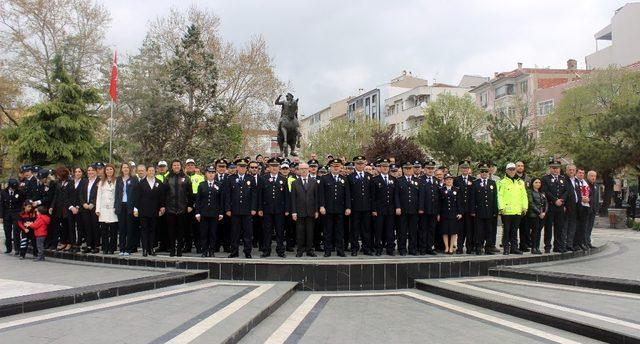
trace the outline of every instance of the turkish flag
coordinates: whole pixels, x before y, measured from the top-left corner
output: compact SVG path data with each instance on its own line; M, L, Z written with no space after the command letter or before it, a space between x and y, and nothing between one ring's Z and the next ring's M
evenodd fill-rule
M111 74L110 87L110 95L113 102L117 102L117 82L118 78L117 61L117 52L118 51L114 52L114 56Z

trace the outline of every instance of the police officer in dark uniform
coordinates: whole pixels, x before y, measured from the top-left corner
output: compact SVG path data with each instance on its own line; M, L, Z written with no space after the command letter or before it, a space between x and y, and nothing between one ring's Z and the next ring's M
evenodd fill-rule
M262 234L263 230L262 219L257 213L253 217L253 247L257 247L260 251L264 251L263 250L262 246L263 242ZM259 190L261 186L261 177L263 169L262 165L258 161L254 160L249 162L249 175L253 178L256 183L256 186ZM256 157L262 157L260 154ZM259 197L257 202L260 202Z
M382 240L383 236L388 238L387 243L386 250L389 255L394 255L394 249L393 245L394 241L395 203L395 196L396 178L388 174L390 163L388 159L381 159L376 162L380 172L377 176L373 177L371 182L372 186L372 214L374 223L373 242L376 256L381 256L383 249L383 244Z
M251 258L252 244L252 216L256 214L257 205L257 189L255 181L247 172L248 161L244 159L239 159L235 161L238 174L234 176L229 176L225 179L226 203L225 208L227 217L231 218L231 238L229 258L234 258L239 256L239 249L240 239L242 236L245 258Z
M271 241L272 235L275 230L276 238L276 251L278 256L282 258L286 257L284 240L285 218L289 213L290 209L290 197L287 178L279 174L280 166L280 161L273 157L268 160L268 165L269 173L262 176L261 185L258 191L258 197L260 201L258 205L258 214L262 217L263 225L263 252L261 257L267 257L271 255Z
M324 245L325 257L330 257L335 243L335 248L338 256L344 257L344 217L350 215L351 211L351 202L350 189L345 178L340 175L342 159L334 158L329 161L331 171L320 178L319 200L320 212L324 217L324 222L325 238Z
M426 254L435 255L434 247L437 222L437 217L439 213L439 203L440 197L439 188L440 188L434 175L436 164L434 160L430 159L424 163L424 174L420 179L419 210L420 218L419 222L418 241L419 252L422 256Z
M420 180L413 175L414 171L412 162L405 162L402 166L403 176L398 178L396 190L396 214L400 216L400 225L396 233L398 251L401 256L407 255L407 237L409 240L409 254L413 255L417 255L418 251L417 234L418 228L420 193Z
M460 190L461 209L462 213L461 226L458 237L457 248L457 254L463 254L463 247L466 241L467 254L472 254L475 250L475 243L473 235L474 231L473 217L471 217L469 209L470 209L469 195L471 191L473 183L475 179L471 174L471 162L468 160L464 160L459 163L459 169L460 175L454 179L454 186Z
M22 203L24 200L24 196L21 190L19 190L19 181L15 179L9 179L7 188L0 190L0 218L3 222L4 233L5 237L5 253L10 254L14 249L17 256L20 250L20 230L17 224L20 212L22 211Z
M219 223L218 232L216 239L215 248L214 252L219 252L222 245L224 252L230 252L230 243L231 221L230 217L226 216L226 212L223 220ZM227 172L227 167L229 163L226 158L215 159L214 163L216 170L215 182L222 188L226 185L226 180L229 175Z
M545 253L550 253L551 249L551 242L552 234L554 241L553 248L554 252L566 252L564 245L566 238L565 217L565 208L567 200L569 196L569 190L565 176L560 174L561 162L551 157L549 163L550 173L542 177L542 189L547 198L549 205L545 223L544 231Z
M49 181L50 170L45 169L41 169L37 175L37 179L38 179L34 195L32 199L35 207L40 206L44 206L48 211L51 207L54 199L55 193L55 182L50 180Z
M350 216L351 252L351 256L357 256L359 245L358 241L360 236L362 239L362 250L365 255L373 255L371 216L372 188L373 184L371 175L364 171L366 164L366 160L364 156L357 156L353 158L355 166L355 172L347 176L349 184L350 190L352 211Z
M482 249L487 241L487 237L491 232L492 225L494 220L498 215L497 194L497 186L495 181L489 178L489 165L485 163L481 163L478 167L480 171L480 178L476 179L473 183L470 195L470 213L474 220L474 233L473 237L475 241L475 251L476 255L482 254ZM490 255L495 253L492 250L485 250L485 254Z
M208 166L205 175L206 180L199 184L196 196L195 205L195 218L199 223L201 250L202 248L202 257L215 257L215 244L218 230L218 226L224 215L224 190L215 181L215 166Z
M322 251L322 246L321 248L323 233L323 222L321 219L322 215L315 221L314 230L314 247L315 251ZM321 176L318 174L320 165L318 160L314 159L311 159L306 162L309 166L309 178L314 178L318 184Z
M445 248L445 254L454 254L453 247L457 242L457 236L460 230L462 216L462 199L460 190L453 185L454 177L448 173L444 175L444 185L440 190L440 208L439 221L440 225L439 229L440 233L443 237Z

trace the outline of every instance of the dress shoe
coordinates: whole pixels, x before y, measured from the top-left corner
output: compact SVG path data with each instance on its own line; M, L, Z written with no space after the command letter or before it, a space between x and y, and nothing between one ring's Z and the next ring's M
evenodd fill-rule
M282 258L286 258L286 256L285 252L281 252L277 254L278 256L278 257Z
M475 254L478 255L482 255L482 250L481 249L477 249L476 251L475 249Z
M303 253L301 252L297 252L295 256L298 257L298 258L303 256Z
M308 253L307 251L307 256L310 257L317 257L317 256L314 251L309 251Z
M357 256L358 254L358 252L356 251L352 251L351 254L351 256Z
M427 250L425 254L428 255L437 255L437 253L433 250Z
M404 250L400 250L399 253L400 256L406 256L407 254L408 253Z
M344 257L346 257L346 255L344 251L337 251L337 256Z
M517 249L511 249L510 253L520 255L524 254L523 253L521 250Z
M330 257L331 256L331 252L325 252L324 255L324 257Z
M595 249L597 247L595 246L590 243L586 245L591 249Z
M286 247L286 252L294 252L294 247Z
M458 254L462 254L464 253L462 248L458 248L460 249L456 249L455 253Z
M494 252L490 250L486 250L485 248L484 254L487 255L495 255L495 252Z
M539 255L543 253L538 249L534 248L532 250L531 248L531 253L534 254Z
M376 251L375 254L375 256L381 256L382 255L382 251Z
M207 253L203 253L202 252L201 257L204 258L208 257Z
M395 254L394 250L387 250L386 253L387 251L387 255L391 256L395 256Z
M142 256L145 257L149 256L148 255L147 252L143 250Z
M266 258L270 256L271 255L270 252L263 252L260 257L262 258Z
M509 250L505 249L503 253L503 255L509 255L509 253L510 255Z
M544 251L545 254L550 254L551 252L551 250L547 248L545 248Z
M409 255L416 256L418 255L416 251L409 251Z
M170 251L169 255L170 257L174 257L175 256L175 252L173 250L171 251Z
M100 253L99 252L98 248L95 248L91 250L91 253L98 254L96 253Z
M150 249L149 252L150 255L152 256L156 256L156 250L154 249Z
M238 258L239 256L239 254L237 253L232 253L228 255L228 258Z
M246 259L252 259L252 255L250 253L246 253L245 256Z

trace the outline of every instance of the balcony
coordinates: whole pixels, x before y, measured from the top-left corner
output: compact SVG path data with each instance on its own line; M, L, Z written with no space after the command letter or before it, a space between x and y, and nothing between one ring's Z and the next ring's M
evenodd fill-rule
M613 59L612 53L613 53L612 45L605 48L599 50L585 57L587 69L600 68L605 68L609 67L612 63Z

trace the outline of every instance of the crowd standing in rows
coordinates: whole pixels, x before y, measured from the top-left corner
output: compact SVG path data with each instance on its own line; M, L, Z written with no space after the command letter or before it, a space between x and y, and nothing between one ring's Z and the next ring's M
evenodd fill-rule
M502 254L565 252L592 248L591 235L599 205L600 188L596 183L596 173L567 165L562 174L560 161L550 159L548 173L540 178L527 176L523 162L507 163L502 180L494 174L496 167L489 162L476 164L478 175L473 175L471 160L460 161L456 177L433 160L396 163L392 157L369 162L361 155L349 162L328 155L326 165L321 165L315 155L305 162L274 157L266 159L259 155L255 159L237 158L232 163L221 157L206 166L202 175L194 160L164 162L148 166L131 162L118 165L96 163L86 167L43 169L35 165L21 165L18 178L9 179L6 188L0 192L0 217L3 221L6 251L24 258L30 242L37 259L44 260L44 250L113 254L128 256L141 250L144 257L163 250L175 257L194 250L203 257L213 257L222 250L231 258L238 257L241 245L245 258L251 258L252 248L259 248L262 257L270 257L275 239L275 253L284 259L287 252L314 257L318 251L328 258L334 252L339 256L363 254L367 256L462 254L496 254L498 216L503 224Z

